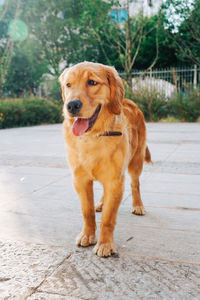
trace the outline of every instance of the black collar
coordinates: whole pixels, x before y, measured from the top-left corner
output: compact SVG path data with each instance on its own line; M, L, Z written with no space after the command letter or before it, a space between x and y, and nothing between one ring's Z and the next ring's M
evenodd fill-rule
M102 134L97 135L99 136L121 136L122 134L122 132L116 131L108 131L110 132L106 132Z

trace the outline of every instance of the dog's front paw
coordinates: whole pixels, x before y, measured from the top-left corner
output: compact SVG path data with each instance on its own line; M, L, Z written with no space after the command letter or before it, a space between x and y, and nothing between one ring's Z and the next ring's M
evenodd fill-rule
M145 210L143 206L137 206L133 207L132 213L138 215L145 215L146 214Z
M98 244L94 247L93 252L99 256L100 257L107 257L112 255L113 254L117 253L116 249L113 243L101 243L103 244L96 243Z
M88 235L82 232L77 236L76 241L76 245L79 246L86 247L90 245L94 245L95 243L95 235Z

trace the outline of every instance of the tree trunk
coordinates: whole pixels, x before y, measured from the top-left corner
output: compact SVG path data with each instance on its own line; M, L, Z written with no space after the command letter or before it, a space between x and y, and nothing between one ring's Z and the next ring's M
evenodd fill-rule
M127 82L130 89L132 91L133 86L132 83L132 74L130 70L127 74Z

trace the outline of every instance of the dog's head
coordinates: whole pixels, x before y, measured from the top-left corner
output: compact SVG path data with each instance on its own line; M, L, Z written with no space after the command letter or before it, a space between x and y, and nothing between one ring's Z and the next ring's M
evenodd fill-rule
M101 64L88 62L83 62L66 69L64 71L59 78L62 90L62 96L64 103L64 114L66 118L74 119L72 130L75 135L79 136L95 127L95 123L99 116L103 107L111 114L119 115L121 113L122 103L124 95L124 88L121 80L116 70L112 67L106 66Z

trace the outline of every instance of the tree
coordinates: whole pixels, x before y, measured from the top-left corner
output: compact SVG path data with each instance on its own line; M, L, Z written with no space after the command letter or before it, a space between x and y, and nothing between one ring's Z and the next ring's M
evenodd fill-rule
M116 1L110 0L105 1L99 0L94 1L93 0L83 1L82 12L80 16L80 31L81 35L85 36L85 47L91 49L94 43L94 47L96 54L93 58L93 60L97 60L106 64L111 65L113 60L116 58L116 53L113 52L113 44L116 37L116 31L114 31L114 24L110 16L110 8L114 5ZM108 39L108 35L111 31L112 33Z
M102 53L104 57L104 62L110 65L114 62L117 68L125 73L125 76L129 86L132 90L132 72L138 56L140 52L142 44L147 36L154 30L156 31L154 43L156 46L154 56L151 62L149 62L148 69L154 66L158 58L158 24L159 26L158 17L157 22L153 23L153 26L148 26L151 19L144 17L140 14L136 17L130 17L129 10L130 1L127 0L126 4L127 18L123 23L116 23L111 17L109 11L115 3L117 7L118 3L111 1L103 1L97 0L98 6L94 8L93 1L89 0L85 2L84 13L84 20L82 17L82 26L86 27L94 37L94 40L98 41L100 53ZM97 20L93 17L97 15Z
M78 39L78 21L81 9L81 0L56 0L58 1L53 0L45 1L37 0L33 1L31 0L27 0L28 12L26 15L26 21L30 24L30 28L31 34L40 45L44 56L49 63L48 69L48 73L52 75L57 77L60 73L60 63L63 62L67 65L77 60L77 57L80 52L76 51L80 47L80 43Z
M166 18L165 22L168 29L168 33L170 37L173 41L176 48L177 54L179 58L183 61L200 65L200 0L186 1L188 0L168 0L163 8ZM169 18L169 15L172 10L174 13L174 17Z
M158 46L159 50L157 60L154 67L157 68L163 68L175 65L178 63L178 59L175 53L175 48L173 43L166 31L164 24L164 20L162 15L155 15L149 19L149 21L146 26L149 33L146 35L141 44L140 50L136 59L134 66L134 68L140 70L144 70L148 69L150 62L154 61L157 46L155 42L157 33ZM159 23L158 29L156 28L158 21Z
M142 43L152 30L155 30L156 32L154 43L156 46L155 51L155 55L152 61L148 64L147 70L152 68L155 65L158 58L158 23L155 24L155 26L149 28L148 24L151 20L139 14L137 18L131 18L129 12L129 1L127 0L127 8L128 14L127 21L122 28L122 32L121 39L118 39L117 44L117 50L119 54L120 60L124 69L126 76L127 81L130 88L132 91L132 73L133 67L139 54L141 49Z
M0 96L1 98L2 91L5 81L10 61L11 61L14 46L14 42L13 40L9 38L8 32L9 22L13 19L18 17L21 1L19 1L15 4L15 6L13 1L6 1L0 8Z
M3 89L4 93L9 96L14 96L21 97L24 93L33 94L35 93L35 89L38 87L42 80L42 75L48 72L47 63L45 59L41 59L41 50L39 45L33 40L28 39L23 43L17 45L14 50L7 72Z
M93 61L115 66L117 70L124 74L131 89L132 87L132 72L134 68L142 68L147 70L156 65L168 64L169 60L175 62L174 48L170 46L170 39L166 37L164 26L160 14L151 18L144 17L140 14L132 18L129 13L129 5L132 0L126 0L126 5L125 9L127 13L122 23L116 22L112 15L115 8L120 9L119 1L115 0L51 0L47 1L43 0L7 0L4 5L0 9L0 91L3 85L5 93L13 93L19 95L27 91L32 92L38 85L41 82L43 73L47 73L51 75L55 78L59 76L61 69L84 60ZM25 40L17 40L8 34L8 29L13 19L22 21L28 29L29 34ZM158 51L160 47L163 51Z
M14 96L19 96L26 92L33 93L35 88L40 84L43 74L48 72L47 65L47 61L41 50L41 46L37 39L30 35L31 29L31 25L26 18L26 14L30 16L32 7L29 5L28 0L7 0L0 10L0 84L0 92L4 91L5 95Z

